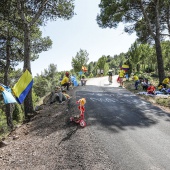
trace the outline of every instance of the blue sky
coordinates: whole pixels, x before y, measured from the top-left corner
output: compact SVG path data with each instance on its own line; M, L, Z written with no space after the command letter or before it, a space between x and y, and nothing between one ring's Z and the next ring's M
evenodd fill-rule
M36 61L31 62L31 70L34 77L37 73L39 74L46 69L47 69L50 64L56 64L58 71L64 71L72 69L71 65L72 57L75 57L77 52L81 49L86 50L89 55L89 62L93 61L97 61L102 55L109 55L113 56L122 52L127 52L131 45L135 41L136 37L135 34L129 35L124 33L123 29L123 25L122 25L116 29L108 29L110 28L103 29L98 26L96 21L96 17L100 10L98 7L100 0L75 0L75 11L76 15L70 20L64 20L60 19L49 23L45 26L41 28L42 32L43 32L43 36L48 36L52 39L53 43L52 47L49 51L41 53ZM24 67L20 65L19 67Z

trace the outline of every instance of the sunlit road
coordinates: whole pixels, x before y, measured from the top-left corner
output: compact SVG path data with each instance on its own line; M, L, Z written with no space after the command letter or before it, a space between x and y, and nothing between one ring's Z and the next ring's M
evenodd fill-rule
M106 77L98 78L91 79L87 81L87 85L80 87L76 94L77 99L81 97L85 97L87 101L86 106L86 110L85 115L87 123L89 130L98 140L98 144L105 148L105 152L109 158L115 165L112 169L121 170L170 170L170 114L165 112L149 103L141 99L135 95L123 88L117 87L120 85L116 83L116 77L114 77L113 84L109 85L107 76Z

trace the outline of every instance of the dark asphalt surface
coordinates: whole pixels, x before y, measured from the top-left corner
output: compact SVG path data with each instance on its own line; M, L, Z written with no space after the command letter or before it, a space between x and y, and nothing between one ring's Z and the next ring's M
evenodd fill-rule
M85 106L86 107L85 116L87 124L88 131L96 137L98 141L98 147L103 146L105 149L105 153L109 158L115 165L112 169L121 170L170 170L170 114L163 111L159 108L141 99L137 96L123 88L120 88L116 82L116 77L114 77L113 84L110 86L106 76L101 78L96 78L88 80L86 86L81 86L78 91L77 89L76 96L77 99L85 97L87 102Z

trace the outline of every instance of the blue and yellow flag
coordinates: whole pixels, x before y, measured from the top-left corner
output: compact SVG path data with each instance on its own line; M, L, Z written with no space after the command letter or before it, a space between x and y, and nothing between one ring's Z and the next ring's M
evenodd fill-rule
M16 103L17 102L15 98L14 97L11 92L11 88L9 88L9 87L2 84L0 84L0 93L1 91L3 96L4 102L5 104L12 103Z
M125 70L129 70L129 66L127 65L122 65L122 69Z
M21 104L22 104L25 98L32 87L33 83L33 79L32 76L28 70L26 70L15 85L14 86L12 89L18 103Z

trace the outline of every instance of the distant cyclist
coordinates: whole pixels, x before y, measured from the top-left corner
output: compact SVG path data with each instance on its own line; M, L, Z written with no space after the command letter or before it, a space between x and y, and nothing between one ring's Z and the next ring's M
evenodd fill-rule
M108 75L109 75L108 80L109 80L109 84L113 83L112 82L112 70L109 70Z

